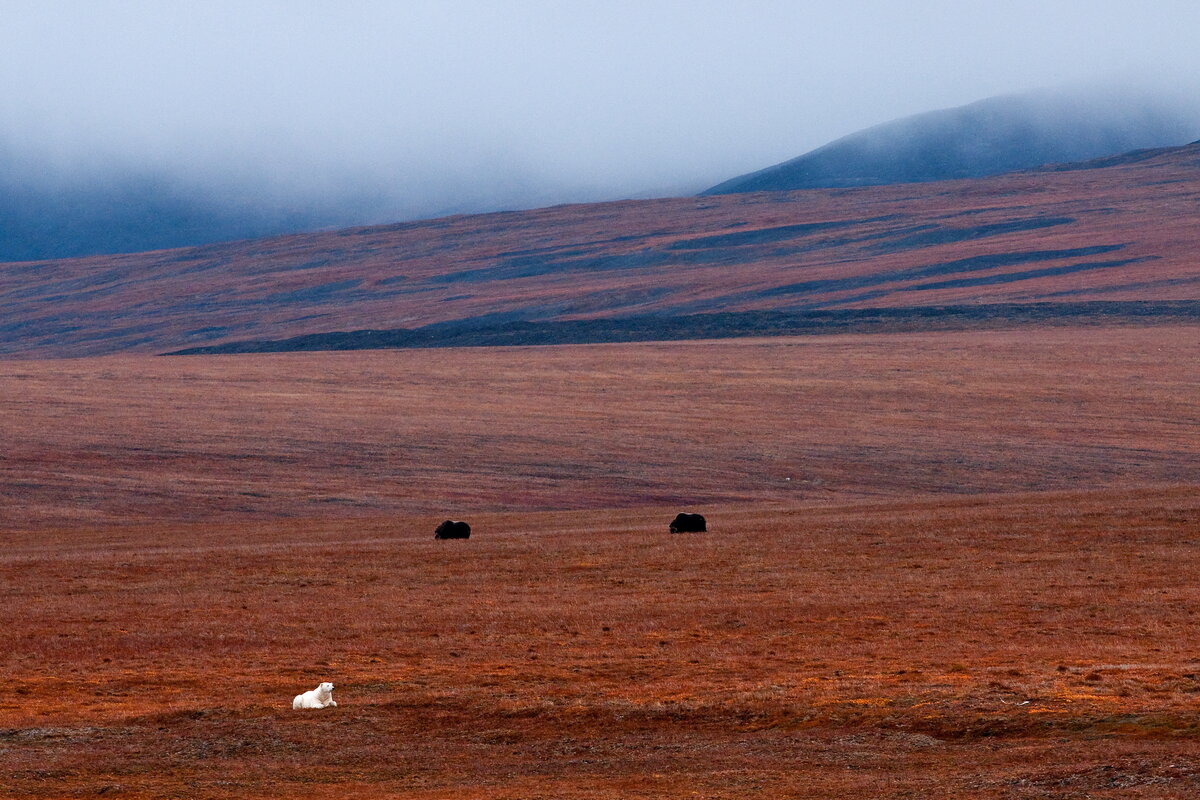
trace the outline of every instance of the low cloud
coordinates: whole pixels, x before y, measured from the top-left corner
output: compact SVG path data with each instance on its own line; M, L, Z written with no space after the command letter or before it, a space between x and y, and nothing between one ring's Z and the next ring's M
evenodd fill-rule
M492 3L222 2L182 5L136 0L82 3L8 2L0 38L0 177L9 183L110 186L130 177L191 191L231 208L256 206L333 225L567 202L692 193L732 176L785 160L854 130L917 112L1045 85L1135 83L1184 98L1200 65L1193 39L1200 26L1200 8L1190 3L1153 3L1134 14L1119 2L926 3L918 14L898 3L543 2Z

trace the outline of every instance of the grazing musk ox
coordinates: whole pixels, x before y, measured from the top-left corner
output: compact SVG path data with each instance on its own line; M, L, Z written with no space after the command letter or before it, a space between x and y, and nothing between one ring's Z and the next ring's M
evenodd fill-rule
M706 532L706 519L701 514L679 513L670 524L670 533Z
M435 531L435 539L469 539L471 530L468 523L460 521L447 520L438 525Z

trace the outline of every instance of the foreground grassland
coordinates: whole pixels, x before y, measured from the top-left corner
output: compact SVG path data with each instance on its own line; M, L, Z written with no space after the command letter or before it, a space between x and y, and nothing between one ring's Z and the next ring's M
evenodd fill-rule
M789 509L720 508L710 513L710 534L667 535L668 509L477 515L470 541L434 542L431 518L128 528L10 537L0 565L6 615L0 733L6 797L61 797L113 792L130 797L345 797L496 798L763 797L1195 797L1200 788L1200 655L1196 650L1200 498L1194 486L1173 489L1036 494ZM326 679L336 683L337 709L293 713L291 696Z
M0 598L4 612L0 654L0 797L267 798L1195 798L1200 792L1200 581L1200 424L1197 327L1165 327L856 336L707 343L261 356L0 362ZM326 679L336 684L337 709L293 713L290 698ZM707 514L710 533L670 536L666 524L683 507ZM445 516L466 517L475 529L470 541L434 542L432 529Z

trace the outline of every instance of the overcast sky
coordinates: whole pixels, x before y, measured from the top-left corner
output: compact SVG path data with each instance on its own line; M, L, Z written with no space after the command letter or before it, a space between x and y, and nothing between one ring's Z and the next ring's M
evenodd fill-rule
M752 0L597 0L454 2L256 0L0 1L0 135L51 154L61 165L138 165L222 180L233 174L278 190L337 191L376 182L412 202L415 211L683 193L789 158L861 127L933 108L955 106L997 94L1078 82L1146 79L1168 88L1200 74L1200 3L1102 0L972 0L759 2Z

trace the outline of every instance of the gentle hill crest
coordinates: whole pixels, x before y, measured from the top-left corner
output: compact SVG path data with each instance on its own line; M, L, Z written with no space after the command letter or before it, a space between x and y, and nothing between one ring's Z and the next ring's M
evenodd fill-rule
M1084 161L1140 149L1179 145L1200 135L1200 115L1152 95L1129 91L1085 92L1046 91L989 98L960 107L927 112L878 125L841 138L789 161L725 181L703 192L715 194L879 185L980 177L1052 164Z
M867 188L606 203L442 219L126 255L0 265L0 352L30 356L75 356L122 352L159 352L244 340L271 340L337 331L429 328L450 331L509 323L634 318L674 319L695 314L955 307L985 304L1200 301L1200 264L1193 253L1195 216L1200 198L1200 145L1188 145L1120 160L962 181Z

